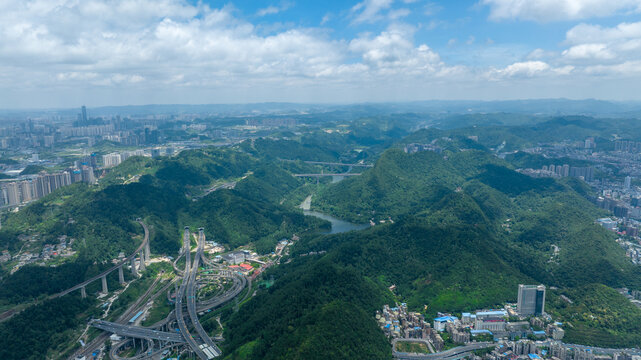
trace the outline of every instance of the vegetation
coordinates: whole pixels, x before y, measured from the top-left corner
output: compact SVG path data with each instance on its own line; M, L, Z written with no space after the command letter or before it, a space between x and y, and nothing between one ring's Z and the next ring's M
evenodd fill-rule
M608 347L621 347L638 346L641 342L641 310L618 292L606 286L598 284L590 284L588 285L566 290L548 297L547 311L556 316L563 318L566 322L564 327L566 334L564 338L565 342ZM573 300L571 305L556 295L564 295Z
M328 358L345 359L357 358L380 359L388 359L391 355L391 348L371 315L380 306L389 298L385 290L374 283L363 278L352 269L335 265L328 260L316 262L295 262L283 268L283 277L265 292L259 294L242 307L242 311L234 314L225 331L227 349L233 354L239 351L248 351L246 359L274 359L278 358L307 359L324 359ZM243 345L254 341L250 353Z
M37 174L42 171L46 171L46 170L43 166L35 165L27 165L20 173L20 175L28 175Z
M54 352L56 348L71 341L75 329L80 325L85 323L88 315L87 310L94 300L88 299L82 299L78 296L68 296L66 297L46 301L16 315L10 319L0 324L0 357L7 359L40 359L45 358L47 354Z
M639 270L628 263L609 233L594 224L593 219L603 214L583 197L585 189L574 181L529 178L514 171L509 163L496 158L482 150L460 151L456 147L469 145L465 139L451 141L445 153L423 152L411 155L395 150L385 152L374 167L363 175L324 188L313 203L315 207L353 221L394 219L394 223L378 225L367 230L329 236L306 236L293 248L292 259L312 251L327 251L316 263L337 269L351 269L354 283L373 283L381 288L395 284L396 294L416 310L428 305L427 316L433 315L438 311L454 312L495 306L506 301L515 301L517 283L543 283L569 289L594 286L629 286L640 289ZM299 301L306 304L320 301L332 291L324 289L323 278L319 273L316 280L304 285L297 282L314 274L312 257L310 263L277 269L275 285L250 301L243 310L229 320L230 352L246 350L245 344L252 344L251 358L277 356L296 358L298 353L282 353L268 345L283 341L286 345L296 336L304 336L303 323L289 321L289 332L272 324L280 310L268 306L270 299L285 300L276 295L287 289L314 289L315 297ZM591 331L601 326L604 332L637 331L631 328L617 328L610 323L596 324L586 322L583 326ZM633 337L623 337L617 344L633 345L639 341ZM380 302L387 296L384 292L366 296ZM367 313L374 313L367 303L357 306ZM562 249L557 257L553 256L552 244ZM571 312L558 311L559 318L567 319ZM249 335L243 335L245 326L257 329ZM312 314L319 310L305 308L302 314ZM607 345L609 339L599 342L594 335L595 344ZM584 294L580 292L575 298L579 305ZM286 305L287 313L297 311ZM297 297L293 290L287 296ZM610 307L623 306L614 302ZM365 319L360 327L367 328ZM605 303L613 299L601 298Z
M426 354L430 352L426 344L421 342L404 341L396 342L396 351L400 352L413 353L419 353Z
M26 266L9 276L6 268L0 288L1 306L38 300L100 272L121 252L129 254L141 243L142 229L134 220L141 217L150 226L152 253L175 255L180 247L180 229L184 226L205 227L208 238L232 248L250 244L260 253L270 253L278 240L297 234L301 237L280 264L262 275L274 285L261 287L237 310L230 304L203 317L203 324L210 333L219 331L217 316L224 322L226 359L390 359L392 349L372 316L383 305L401 301L431 317L439 311L458 312L491 307L515 299L518 283L541 283L561 289L550 293L548 310L566 323L567 340L605 346L631 346L639 343L641 312L611 287L641 288L641 271L627 262L611 235L592 221L604 214L587 200L592 191L577 179L534 179L514 171L514 167L538 165L545 160L518 152L503 160L492 154L506 140L506 150L532 145L552 128L555 139L606 135L601 121L579 117L544 119L522 116L514 127L497 126L507 120L501 116L488 116L480 120L488 126L450 130L426 129L409 135L394 147L392 143L409 132L411 125L387 117L362 119L346 125L336 125L331 134L314 130L300 134L284 131L273 139L260 138L231 147L186 151L173 158L152 159L135 157L110 170L97 187L78 184L64 188L3 219L0 246L15 252L25 243L23 234L50 244L63 234L74 240L75 257L57 267ZM337 184L307 182L290 174L327 168L302 161L375 161L375 167ZM359 224L374 221L376 225L366 230L330 235L318 234L326 222L303 215L295 206L313 193L313 208ZM33 338L44 339L42 344L20 353L23 359L43 354L71 337L53 324ZM46 300L0 325L1 335L48 311L58 311L58 302ZM112 306L113 316L141 295L153 281L153 267L143 280L131 285ZM73 304L61 316L68 329L76 329L90 311L91 302L69 297ZM398 148L410 142L433 143L444 151L407 154ZM159 297L148 322L162 316L169 306ZM235 184L234 189L213 189L223 183ZM560 293L574 300L572 305L561 300ZM460 117L460 124L474 120ZM302 256L315 250L317 256ZM626 127L618 122L617 131Z

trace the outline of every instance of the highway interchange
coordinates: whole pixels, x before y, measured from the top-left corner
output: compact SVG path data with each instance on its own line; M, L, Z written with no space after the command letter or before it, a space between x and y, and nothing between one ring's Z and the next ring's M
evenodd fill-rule
M111 359L137 359L157 357L165 350L187 351L202 359L208 360L219 356L223 353L200 324L197 314L219 307L235 298L245 290L251 292L251 282L244 275L228 270L207 258L204 253L205 239L204 229L199 229L195 255L192 259L189 228L186 227L183 235L182 248L179 258L185 257L184 271L177 268L177 259L173 263L175 272L179 277L169 282L159 290L154 292L159 279L158 277L147 291L114 322L93 318L89 323L92 327L105 331L74 354L70 359L83 356L89 357L101 348L111 333L125 338L112 346L110 354ZM170 301L171 288L180 278L181 282L173 298L175 307L166 318L148 327L139 326L127 322L133 314L137 313L154 299L166 293ZM207 300L196 301L199 283L204 279L213 279L228 279L233 282L228 289ZM130 347L132 343L141 345L137 355L129 358L118 357L119 348ZM145 230L145 239L139 249L134 254L106 272L107 274L130 260L148 244L148 231L145 225L139 221ZM204 275L197 273L201 264L213 269L210 274ZM78 289L84 284L100 278L104 274L100 274L96 277L65 291L65 293Z

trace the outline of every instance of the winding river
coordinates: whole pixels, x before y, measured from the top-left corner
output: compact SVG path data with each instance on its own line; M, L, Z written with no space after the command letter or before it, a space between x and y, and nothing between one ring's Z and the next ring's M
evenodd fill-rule
M363 230L371 226L368 224L356 224L341 220L332 216L326 214L311 210L311 201L312 197L310 194L299 206L305 215L309 216L313 216L331 222L331 230L325 234L334 234L346 232L354 230Z

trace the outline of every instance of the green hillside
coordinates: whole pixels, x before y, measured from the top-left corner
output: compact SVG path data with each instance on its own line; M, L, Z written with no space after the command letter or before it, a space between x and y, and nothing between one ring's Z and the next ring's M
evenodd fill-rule
M307 343L303 335L310 326L303 321L289 321L277 328L270 322L293 311L303 311L297 318L315 315L317 309L284 304L285 311L269 300L287 298L280 293L296 298L303 289L312 293L301 304L330 302L325 297L332 296L338 302L355 287L373 283L381 289L396 284L394 296L412 309L423 311L426 304L428 317L439 311L458 312L491 307L516 299L517 283L541 283L566 289L578 306L587 306L593 314L599 312L588 292L579 290L597 286L603 288L623 286L640 289L641 272L627 261L611 234L594 224L594 219L604 214L582 196L589 191L574 180L535 179L515 172L509 163L481 150L461 151L460 146L466 144L466 139L452 139L444 153L422 152L410 155L398 150L389 150L382 155L374 167L363 174L323 188L313 201L313 207L351 221L362 222L374 219L378 225L366 230L329 236L307 235L295 246L292 253L295 265L274 269L276 285L250 301L242 311L232 316L228 324L229 350L242 358L302 358L294 346L274 348L271 344ZM634 345L637 340L634 336L618 337L621 332L634 330L616 324L635 311L621 302L623 298L611 295L599 297L608 308L625 310L613 312L607 322L578 321L576 330L569 330L570 339L585 339L592 331L604 336L589 338L592 344ZM301 283L317 265L351 269L350 281L341 288L326 289L324 275L315 281ZM570 320L571 312L552 299L548 308L562 320ZM382 303L393 293L383 290L368 295L372 303ZM333 349L341 349L342 343L334 340L319 351L319 358L327 357ZM375 340L376 336L363 334L362 342L351 343L356 347ZM345 318L354 318L352 309L337 307ZM322 256L299 258L311 251L327 251ZM360 310L373 315L371 304L359 303ZM372 320L364 319L357 328L367 329ZM559 255L554 255L552 245L560 247ZM391 218L393 222L378 223Z

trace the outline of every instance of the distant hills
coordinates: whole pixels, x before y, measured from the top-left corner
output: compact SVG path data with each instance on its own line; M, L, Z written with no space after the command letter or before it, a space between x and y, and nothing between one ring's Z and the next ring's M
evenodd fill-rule
M117 115L126 116L200 114L207 116L222 116L303 115L319 113L348 113L354 116L366 116L401 113L459 114L482 113L501 113L547 115L583 115L605 117L641 117L641 102L625 102L589 99L581 100L559 99L527 99L521 100L487 101L465 100L435 100L408 102L381 103L331 104L297 103L210 104L160 104L89 107L90 116L110 116ZM76 108L52 108L48 109L0 109L0 118L14 118L18 116L33 117L48 115L75 116L80 110Z

